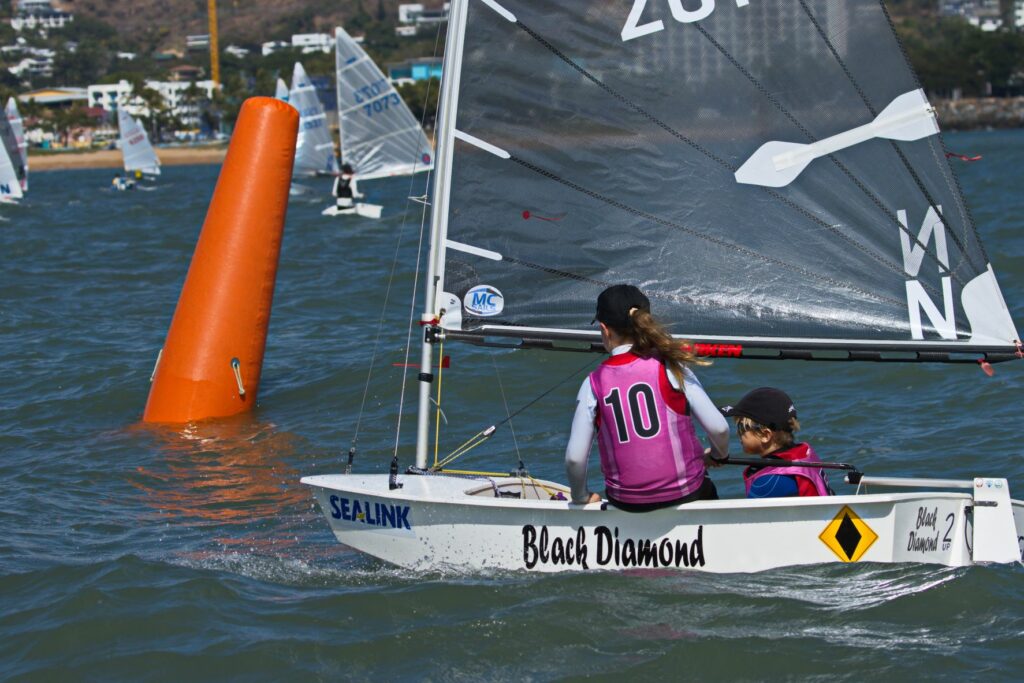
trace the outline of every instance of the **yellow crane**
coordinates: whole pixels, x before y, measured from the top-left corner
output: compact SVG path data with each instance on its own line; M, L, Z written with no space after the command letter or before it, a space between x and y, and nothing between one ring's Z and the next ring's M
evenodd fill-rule
M216 4L216 0L208 0L208 21L209 43L211 66L211 77L215 87L220 87L220 72Z

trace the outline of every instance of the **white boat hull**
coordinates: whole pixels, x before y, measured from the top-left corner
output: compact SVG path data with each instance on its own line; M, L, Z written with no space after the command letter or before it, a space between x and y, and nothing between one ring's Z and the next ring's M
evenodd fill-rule
M335 217L336 216L356 215L367 218L380 219L383 206L363 203L356 203L352 208L346 209L342 209L336 206L332 206L322 211L322 215Z
M346 545L390 563L413 569L566 571L653 568L687 569L719 573L752 572L794 565L854 562L913 562L965 567L976 562L975 494L928 491L807 498L703 501L646 513L630 513L600 504L580 506L549 499L549 492L568 494L564 486L544 481L538 489L527 479L472 479L441 476L400 476L403 488L389 490L387 475L323 475L303 478L312 488L336 538ZM1024 503L1010 500L1007 486L1004 499L991 508L1010 520L1012 535L1000 534L986 546L987 560L1020 561L1024 526ZM495 488L527 494L527 498L494 497Z

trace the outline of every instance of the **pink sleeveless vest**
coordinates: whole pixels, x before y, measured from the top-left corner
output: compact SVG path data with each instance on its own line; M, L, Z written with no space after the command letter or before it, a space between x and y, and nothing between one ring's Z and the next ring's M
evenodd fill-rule
M695 433L684 394L671 387L663 362L654 358L642 358L628 351L608 359L590 375L591 386L598 403L597 426L602 471L605 477L607 495L614 500L639 504L671 501L692 493L702 485L705 475L702 447Z
M832 495L824 471L820 469L779 465L773 465L759 469L751 475L750 468L744 469L743 477L748 497L753 482L760 477L770 475L785 475L797 477L799 496L823 496ZM821 462L809 444L801 443L784 450L773 453L786 461L795 462ZM766 462L774 462L767 458Z

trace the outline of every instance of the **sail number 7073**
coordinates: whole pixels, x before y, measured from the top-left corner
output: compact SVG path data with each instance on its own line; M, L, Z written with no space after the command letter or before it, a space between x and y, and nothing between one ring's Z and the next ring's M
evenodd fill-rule
M641 25L641 16L649 0L633 0L633 4L621 33L622 41L627 41L664 30L665 26L662 20L658 19ZM690 10L683 7L683 0L666 0L674 20L680 23L691 23L699 21L709 16L715 10L715 0L699 0L700 4L696 9ZM749 5L749 0L735 0L737 7L743 7Z

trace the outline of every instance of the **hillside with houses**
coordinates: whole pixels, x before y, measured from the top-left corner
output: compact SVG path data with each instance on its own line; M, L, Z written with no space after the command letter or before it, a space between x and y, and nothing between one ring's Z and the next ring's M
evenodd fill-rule
M219 74L212 74L209 4L200 0L140 0L130 3L111 3L100 0L10 0L0 6L0 99L16 98L29 124L28 136L35 147L66 148L109 144L115 112L122 107L141 119L157 141L211 139L228 135L243 99L256 94L272 95L277 78L288 80L294 63L301 60L319 90L329 117L333 109L333 26L343 25L397 84L415 113L430 123L436 105L427 96L430 77L439 77L447 8L444 2L404 3L394 0L349 0L326 4L310 0L221 0L216 3L216 38ZM886 4L909 57L947 126L968 127L979 125L1024 126L1024 63L1024 0L892 0Z

